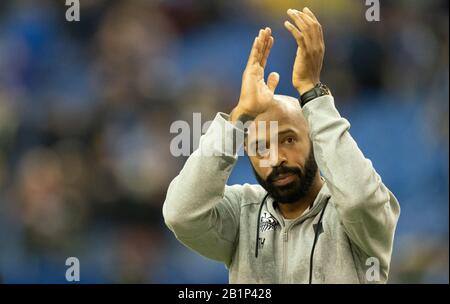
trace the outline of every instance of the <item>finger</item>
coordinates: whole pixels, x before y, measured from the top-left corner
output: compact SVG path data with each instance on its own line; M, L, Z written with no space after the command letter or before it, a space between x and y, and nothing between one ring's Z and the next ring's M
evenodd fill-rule
M261 29L257 38L258 57L257 60L258 58L257 62L260 62L261 60L262 53L264 46L264 41L263 37L264 35L264 31L265 30Z
M320 39L322 42L323 44L324 42L324 38L322 26L319 25Z
M255 39L250 53L248 62L247 63L247 67L260 62L260 55L262 47L260 38L262 33L262 29L261 31L260 29L259 34Z
M297 24L301 26L302 33L306 40L306 44L310 44L312 40L314 40L315 35L316 35L315 31L317 23L306 14L297 10L292 10L294 11L294 15L298 18Z
M305 35L305 34L308 35L307 31L308 29L308 25L300 16L298 11L291 9L289 11L288 9L288 14L291 19L297 28Z
M271 35L267 33L270 31L266 30L269 28L264 28L266 29L262 29L260 40L261 40L261 44L259 61L261 65L261 63L263 59L264 54L267 47L268 41L268 37Z
M323 41L323 32L322 27L318 20L312 11L307 7L306 6L303 10L303 12L307 15L313 20L314 20L317 25L318 25L320 36L320 37Z
M271 35L271 31L270 28L266 27L263 31L262 34L262 38L263 44L262 42L263 47L260 54L260 65L263 66L264 57L269 43L269 39Z
M303 12L297 11L299 16L306 24L311 25L315 23L315 20L313 19L307 14Z
M263 58L261 62L261 66L264 68L265 68L270 52L274 42L274 38L271 36L270 35L267 46L264 53Z
M258 58L257 40L257 37L255 37L250 53L247 64L247 66L251 65L257 62Z
M311 18L308 14L303 12L299 12L299 15L302 20L306 23L308 27L307 34L310 40L312 41L316 41L316 39L323 40L323 34L321 26L317 21Z
M300 46L301 48L305 48L305 43L304 38L302 34L297 27L296 27L291 23L289 21L285 21L284 25L286 28L292 35L296 41L299 47Z
M267 81L267 85L272 92L275 92L275 90L279 82L279 78L280 78L279 74L275 72L273 72L269 74Z
M303 10L304 13L308 15L311 19L317 22L318 22L318 20L311 10L307 7L306 6Z

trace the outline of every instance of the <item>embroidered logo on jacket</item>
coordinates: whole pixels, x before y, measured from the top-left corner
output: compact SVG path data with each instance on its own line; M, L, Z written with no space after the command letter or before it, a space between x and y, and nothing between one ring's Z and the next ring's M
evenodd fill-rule
M278 225L278 221L269 213L270 212L264 211L261 216L260 219L260 232L270 231L271 230L275 230L277 225Z

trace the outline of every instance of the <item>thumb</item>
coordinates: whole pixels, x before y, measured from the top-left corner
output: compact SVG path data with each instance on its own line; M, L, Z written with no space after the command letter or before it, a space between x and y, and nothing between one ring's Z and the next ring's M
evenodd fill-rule
M267 81L267 85L272 92L275 92L275 90L279 82L280 77L278 73L274 72L273 72L269 74Z

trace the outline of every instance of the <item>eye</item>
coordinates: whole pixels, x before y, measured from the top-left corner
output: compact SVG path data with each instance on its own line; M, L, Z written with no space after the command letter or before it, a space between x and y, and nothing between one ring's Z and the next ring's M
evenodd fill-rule
M258 144L256 153L257 151L258 156L263 157L264 157L268 154L269 150L266 146L264 142L260 143L262 144Z
M287 136L284 140L284 143L291 144L295 143L295 138L291 136L288 137Z

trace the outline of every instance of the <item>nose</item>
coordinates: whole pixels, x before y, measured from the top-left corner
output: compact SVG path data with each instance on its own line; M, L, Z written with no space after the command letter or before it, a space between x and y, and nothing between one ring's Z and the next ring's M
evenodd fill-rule
M269 157L269 166L273 168L285 165L287 163L287 159L282 150L281 152L275 144L274 147L271 147Z

